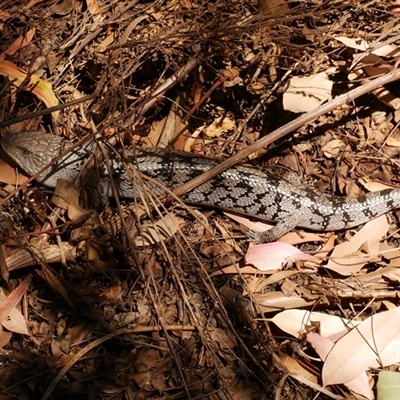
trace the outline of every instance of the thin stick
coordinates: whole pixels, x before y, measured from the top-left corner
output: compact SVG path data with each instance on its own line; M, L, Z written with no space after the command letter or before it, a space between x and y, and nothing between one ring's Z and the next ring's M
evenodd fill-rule
M400 79L400 68L393 71L362 85L350 91L307 113L303 114L294 120L286 124L238 153L202 174L187 182L173 191L176 196L181 196L200 185L206 181L223 172L244 159L251 154L270 144L330 111L341 105L351 101L373 90L386 84Z

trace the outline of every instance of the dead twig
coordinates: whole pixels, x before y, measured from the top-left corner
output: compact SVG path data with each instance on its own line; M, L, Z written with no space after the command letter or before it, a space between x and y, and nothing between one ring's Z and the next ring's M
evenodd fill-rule
M386 84L400 79L400 68L399 68L350 91L307 113L303 114L294 120L277 129L271 133L213 168L189 181L173 191L176 196L181 196L190 191L236 164L243 160L251 154L256 152L310 122L341 105L353 100L373 90Z

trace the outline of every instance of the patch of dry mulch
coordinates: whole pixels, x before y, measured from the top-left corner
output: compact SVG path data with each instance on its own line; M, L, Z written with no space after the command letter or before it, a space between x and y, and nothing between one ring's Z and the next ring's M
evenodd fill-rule
M19 304L29 334L12 333L0 345L0 399L205 399L227 399L314 398L318 390L292 379L282 360L285 356L304 357L292 343L300 342L264 320L283 308L265 298L295 294L307 303L303 306L351 317L362 311L378 311L394 288L376 280L374 290L385 290L385 297L371 303L372 296L345 295L359 282L322 269L303 270L291 265L284 274L270 277L260 274L215 274L222 269L241 263L248 245L243 229L217 210L201 209L193 214L180 202L168 207L180 229L170 237L145 246L137 245L138 225L150 221L144 210L123 200L119 207L115 201L100 209L91 203L90 192L78 207L79 194L60 189L69 199L64 207L52 200L52 191L33 183L2 204L1 218L3 290L8 294L29 276L29 287ZM267 2L235 1L99 2L98 1L58 1L4 2L1 6L0 75L2 126L13 132L36 129L64 136L73 141L95 132L106 139L119 135L117 146L148 146L163 143L173 148L227 158L298 116L282 107L282 94L290 78L311 75L333 67L334 96L350 90L349 77L355 51L332 38L344 36L388 40L396 35L397 8L389 2L375 1L277 2L277 8L271 8ZM258 152L265 164L293 170L316 189L339 195L357 195L365 191L361 177L397 184L398 167L391 159L397 155L396 135L399 113L371 93L341 107ZM5 71L5 60L24 71L21 81L15 69ZM40 111L59 103L59 115ZM52 84L40 98L37 93L43 82ZM319 244L303 244L302 250L317 251ZM1 192L3 199L13 190L4 182ZM378 267L372 262L362 272L366 274ZM348 393L343 387L333 387L335 394ZM316 368L310 360L302 359L309 369ZM41 80L30 86L31 75ZM394 232L392 239L396 244L399 236Z

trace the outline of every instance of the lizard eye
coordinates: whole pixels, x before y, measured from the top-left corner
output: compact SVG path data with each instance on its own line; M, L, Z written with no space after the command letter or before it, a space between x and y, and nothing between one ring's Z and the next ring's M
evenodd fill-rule
M30 152L27 148L23 147L19 147L20 151L23 155L29 155L30 153Z

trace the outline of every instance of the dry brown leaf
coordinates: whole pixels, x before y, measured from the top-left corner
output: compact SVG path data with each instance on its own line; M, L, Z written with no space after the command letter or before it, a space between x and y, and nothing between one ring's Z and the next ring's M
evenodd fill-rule
M29 334L26 323L25 319L19 310L15 307L10 311L10 312L7 319L3 321L2 325L11 332L25 334ZM6 300L6 296L2 289L0 289L0 301Z
M183 118L183 111L179 105L182 101L179 95L175 100L167 117L155 122L152 126L149 133L144 140L147 147L167 147L170 143L174 142L174 148L181 151L185 150L183 145L187 139L185 135L187 128L187 124L182 122ZM180 135L177 140L177 134L181 134ZM176 142L180 143L177 147Z
M5 50L4 54L8 55L12 55L16 52L30 44L34 35L35 35L36 30L35 28L31 28L25 35L18 38L9 46L7 50Z
M385 259L389 261L391 267L400 267L400 248L394 248L391 246L386 242L382 242L379 248L379 252L380 254L381 252Z
M200 136L201 136L204 129L204 126L202 126L197 129L187 138L185 136L181 136L176 143L176 148L174 144L175 149L179 150L181 147L183 151L190 152L192 151L197 154L201 151L203 150L203 146L205 146L211 141L208 139L201 139Z
M382 275L383 277L392 282L400 283L400 271L397 269L392 269L392 270Z
M0 304L0 322L3 326L6 321L10 316L13 312L13 317L11 322L9 323L9 327L14 328L19 333L28 334L26 323L23 318L19 311L15 308L19 303L22 297L25 293L30 283L30 278L26 277L24 281L7 296L3 294L3 298Z
M60 0L62 1L57 1L56 4L51 7L51 11L53 15L61 16L65 16L69 14L74 10L75 6L75 0Z
M0 302L0 323L3 323L5 319L9 316L9 314L14 307L18 304L22 297L25 293L31 280L27 277L25 280L4 299Z
M183 112L181 107L179 106L184 100L182 95L178 95L172 105L171 108L159 137L158 141L156 142L158 147L167 147L168 145L176 140L178 134L183 137L187 130L187 123L182 122L183 118Z
M321 149L326 157L329 158L337 158L342 152L346 145L343 141L338 139L334 139L325 144Z
M99 5L98 0L86 0L86 4L89 12L92 16L95 15L96 15L103 11L103 10Z
M319 382L318 381L318 376L310 371L310 368L303 366L300 360L296 359L285 354L281 354L280 356L279 354L279 359L281 360L282 364L287 370L289 374L293 374L300 375L315 383Z
M305 243L310 242L324 242L324 238L320 236L322 235L317 233L309 232L302 231L300 232L290 232L286 234L279 239L280 242L284 242L292 245Z
M0 10L0 19L1 21L5 21L11 17L11 15L8 11Z
M324 385L328 385L344 383L354 379L369 368L380 368L400 362L400 306L395 309L383 312L373 315L362 322L355 328L338 340L328 355L323 366L322 377Z
M281 311L287 309L306 307L313 305L316 301L309 301L296 294L290 297L284 296L282 292L270 292L263 294L257 294L253 295L253 298L260 310L265 313Z
M352 237L350 241L342 243L336 246L331 255L326 267L342 275L351 275L360 270L366 263L370 262L376 258L379 251L381 239L388 231L389 227L386 216L385 214L368 222ZM359 251L364 244L366 244L369 250L368 254L362 253Z
M396 136L391 136L387 139L386 144L386 145L396 147L400 147L400 137Z
M58 179L52 198L52 203L62 209L68 209L68 217L72 220L77 220L88 215L89 211L81 207L79 203L79 190L77 190L73 184L63 179Z
M283 15L288 12L290 10L287 4L286 0L258 0L257 2L261 13L265 13L271 17L278 17Z
M224 212L225 215L249 229L258 232L262 232L266 231L270 229L274 226L273 224L261 221L254 221L244 216L228 212ZM309 242L317 242L325 240L318 234L310 232L301 232L301 234L291 232L286 234L279 239L280 242L284 242L290 244L297 244Z
M219 276L217 275L234 274L247 274L256 275L263 274L268 275L274 272L270 271L261 271L258 269L254 267L249 266L241 267L237 264L234 265L231 265L223 268L210 274L210 277Z
M52 4L57 0L29 0L28 4L23 8L27 10L33 7L37 4L44 2L46 2L50 4Z
M316 312L312 312L305 310L294 309L290 310L286 310L279 313L272 318L267 320L278 326L282 330L292 335L297 338L301 338L303 334L307 331L307 327L317 326L320 334L325 337L331 338L330 337L339 333L344 334L351 328L359 324L359 321L351 321L347 319L332 315Z
M266 278L262 278L259 283L251 293L263 293L265 288L266 288L271 285L278 283L285 279L289 278L300 273L303 274L309 272L303 269L301 271L296 269L296 270L292 269L290 270L283 270L275 272L268 277ZM248 286L249 291L250 290L250 286ZM309 270L310 273L313 270Z
M333 81L330 80L326 72L322 72L308 77L293 77L290 81L289 85L283 96L283 106L285 110L297 113L304 112L308 112L316 108L326 101L330 99L333 85Z
M173 236L178 230L179 224L179 220L174 214L170 213L164 216L155 223L147 223L142 225L141 230L141 236L136 237L134 241L136 246L140 246L140 247L152 245L161 241L164 241Z
M163 130L167 121L167 117L164 117L164 118L155 122L151 127L149 133L144 140L146 147L152 148L157 146L157 142L158 143Z
M9 315L9 319L8 319L2 323L3 327L14 333L26 334L28 335L29 333L27 327L27 325L25 319L21 313L21 312L14 308L10 313Z
M46 57L46 64L51 74L53 73L56 67L62 58L62 55L55 53L47 53L45 59Z
M237 345L236 340L234 335L227 330L225 329L214 328L210 328L209 327L208 332L210 336L213 341L218 343L218 344L222 350L232 349L236 347Z
M121 283L118 284L113 286L106 289L107 290L102 291L101 296L105 297L108 300L120 300L122 299L123 289L121 285Z
M153 373L149 371L148 371L141 373L133 374L129 376L138 386L140 388L143 390L147 391L151 391L154 389L151 384L151 380L153 375Z
M225 215L248 228L257 232L263 232L268 230L272 228L274 225L272 224L260 221L255 221L251 220L247 217L240 215L228 212L224 212Z
M0 349L1 349L9 343L12 337L12 332L7 332L3 330L2 325L0 325Z
M68 332L70 336L70 342L71 346L73 345L82 343L83 341L92 335L92 331L89 328L85 323L80 323L82 324L72 326L68 328Z
M1 160L0 161L0 182L13 185L20 185L26 182L29 179L25 175L17 173L17 169L13 168L8 164Z
M359 181L363 186L365 188L369 191L372 192L376 192L382 190L389 189L393 189L393 186L377 181L370 181L364 178L360 178Z
M355 49L360 50L369 54L373 54L377 56L392 57L400 55L400 52L397 46L391 45L385 45L378 48L379 44L380 43L370 44L365 40L359 37L357 38L353 38L338 36L334 37L334 38L349 47ZM374 45L377 49L374 51Z
M236 126L235 121L225 114L223 117L218 117L204 130L204 134L208 137L210 138L214 138L219 137L228 132L234 130Z

